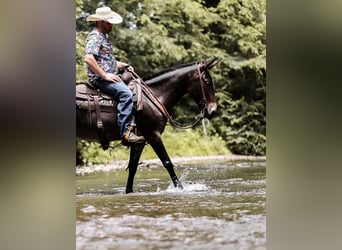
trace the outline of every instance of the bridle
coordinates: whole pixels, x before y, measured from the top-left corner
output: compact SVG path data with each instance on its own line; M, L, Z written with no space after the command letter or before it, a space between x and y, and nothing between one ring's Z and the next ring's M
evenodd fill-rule
M197 68L200 82L202 94L202 99L199 103L203 108L201 109L201 113L204 113L204 111L207 107L207 101L205 93L203 79L202 80L202 75L205 74L205 71L201 72L200 70L200 66L199 64Z
M162 113L170 122L172 126L173 126L180 129L187 129L195 127L204 117L205 119L205 111L207 107L207 101L204 88L204 83L202 77L202 76L205 72L206 71L201 72L200 68L200 64L199 63L197 69L201 86L202 98L199 104L203 107L202 108L199 114L195 117L195 121L191 124L189 125L185 125L181 124L173 119L165 107L154 94L147 85L138 74L133 71L129 70L128 70L132 75L134 79L140 82L142 89L142 90L145 94L151 101Z

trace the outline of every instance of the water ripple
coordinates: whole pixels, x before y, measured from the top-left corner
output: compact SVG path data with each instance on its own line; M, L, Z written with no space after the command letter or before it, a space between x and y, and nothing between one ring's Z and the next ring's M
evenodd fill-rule
M193 218L181 218L168 215L162 217L154 218L131 215L125 215L119 218L106 218L100 217L96 218L92 221L84 223L78 223L76 232L77 248L81 250L106 249L160 249L164 248L171 249L255 249L265 249L265 217L261 215L251 215L245 216L234 221L228 221L203 217Z

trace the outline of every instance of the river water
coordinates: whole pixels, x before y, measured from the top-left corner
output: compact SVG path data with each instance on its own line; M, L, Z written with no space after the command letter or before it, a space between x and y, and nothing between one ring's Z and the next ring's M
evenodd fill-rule
M220 249L229 250L266 249L266 161L245 161L241 162L225 162L205 164L179 165L175 170L184 187L182 191L171 186L171 181L166 170L162 167L152 168L139 168L136 175L133 194L124 194L126 181L128 173L124 170L96 173L76 177L76 249L82 250L133 249L141 250L150 249Z

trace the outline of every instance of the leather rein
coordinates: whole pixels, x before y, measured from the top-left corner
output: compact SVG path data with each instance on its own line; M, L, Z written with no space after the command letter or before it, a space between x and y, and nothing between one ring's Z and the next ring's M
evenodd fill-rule
M202 94L202 98L203 97L200 103L204 105L199 115L196 116L195 120L192 124L188 125L185 125L181 124L173 119L165 107L159 100L144 81L143 81L139 75L132 71L128 71L132 74L134 79L139 81L141 83L142 89L142 90L146 95L152 102L162 113L170 122L172 126L173 126L180 129L187 129L195 127L204 117L206 106L207 108L207 100L205 94L204 88L204 84L202 79L202 75L200 70L200 66L199 64L197 69L201 85Z

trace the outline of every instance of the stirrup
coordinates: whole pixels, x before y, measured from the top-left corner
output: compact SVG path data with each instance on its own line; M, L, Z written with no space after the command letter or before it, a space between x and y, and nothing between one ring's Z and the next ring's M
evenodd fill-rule
M128 142L129 138L129 136L133 128L131 125L127 127L129 128L128 129L124 137L125 141Z

